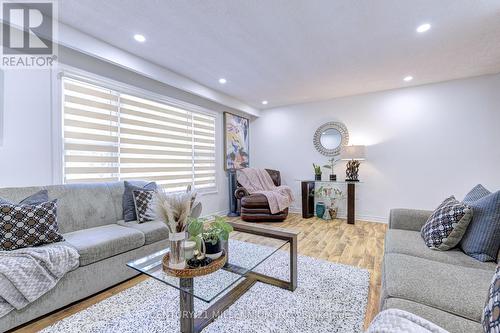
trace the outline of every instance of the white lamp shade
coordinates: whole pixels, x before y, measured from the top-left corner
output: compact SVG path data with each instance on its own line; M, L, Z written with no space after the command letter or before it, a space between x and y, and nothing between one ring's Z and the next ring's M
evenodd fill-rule
M364 160L365 158L365 146L363 145L349 145L351 146L346 146L342 149L341 154L341 159L344 160Z

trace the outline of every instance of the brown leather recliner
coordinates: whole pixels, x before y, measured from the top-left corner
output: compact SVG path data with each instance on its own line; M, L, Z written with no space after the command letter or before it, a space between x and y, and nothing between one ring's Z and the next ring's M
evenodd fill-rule
M280 222L285 220L288 215L288 208L281 212L272 215L267 198L262 194L249 194L246 189L241 186L241 184L237 183L237 187L235 191L235 196L238 201L238 207L240 211L241 219L248 222ZM281 182L280 171L274 170L266 169L276 186L280 186Z

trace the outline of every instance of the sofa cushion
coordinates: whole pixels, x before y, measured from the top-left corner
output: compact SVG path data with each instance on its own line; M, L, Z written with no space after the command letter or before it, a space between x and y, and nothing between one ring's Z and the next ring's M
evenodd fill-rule
M416 231L412 231L397 229L388 229L385 238L385 253L397 253L409 255L439 262L467 267L494 271L496 267L496 264L491 262L481 262L463 253L460 249L456 248L448 251L437 251L429 249L425 244L421 237L420 233Z
M387 298L382 306L382 309L400 309L417 315L427 320L428 320L450 332L457 333L483 333L482 328L480 323L463 318L441 310L418 303L403 299L397 298Z
M451 196L443 201L433 213L422 227L421 232L423 238L427 246L433 249L445 251L454 247L459 243L467 228L472 217L472 211L467 205L456 200L454 196Z
M168 229L164 223L160 221L153 221L142 223L138 223L138 221L134 221L126 222L123 220L117 222L119 225L137 230L143 233L145 237L145 243L146 245L154 243L158 241L168 239L168 233L169 235Z
M67 243L75 247L80 255L80 266L85 266L121 253L143 246L145 243L145 237L143 233L132 228L127 228L116 224L108 225L90 228L68 233L63 235Z
M116 223L117 220L109 188L106 183L87 183L85 184L69 184L46 186L50 200L57 199L58 205L58 222L60 230L63 234L83 229L112 224Z
M265 195L261 194L252 194L247 196L246 196L241 199L241 206L248 208L265 208L269 209L269 204L267 199Z
M382 283L384 297L393 297L406 299L445 311L480 323L485 299L491 281L492 271L452 265L406 255L394 253L385 253L383 265L384 275Z
M469 226L460 243L461 247L465 253L481 261L496 261L500 245L500 191L496 191L475 201L467 202L473 211L473 217Z

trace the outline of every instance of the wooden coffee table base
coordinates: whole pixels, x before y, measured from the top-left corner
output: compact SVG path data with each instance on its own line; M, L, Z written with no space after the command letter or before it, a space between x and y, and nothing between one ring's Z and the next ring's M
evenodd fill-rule
M289 242L290 250L290 281L286 281L262 274L254 272L247 272L242 281L208 308L198 317L195 316L194 307L193 282L192 278L181 279L180 283L183 290L180 291L180 329L181 333L199 333L225 311L228 307L234 303L256 283L260 282L276 286L287 290L294 291L297 286L297 233L267 228L254 225L246 225L232 222L232 225L235 231L258 235L270 238L286 240ZM247 270L235 265L228 264L222 269L235 273Z

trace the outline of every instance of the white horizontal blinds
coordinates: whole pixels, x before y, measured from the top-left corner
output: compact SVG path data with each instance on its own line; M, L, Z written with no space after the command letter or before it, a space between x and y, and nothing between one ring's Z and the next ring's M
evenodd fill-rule
M215 170L215 117L207 115L194 113L192 118L193 126L193 147L194 151L193 158L193 181L195 189L212 189L216 187Z
M110 90L77 81L67 78L63 78L63 133L64 155L64 183L112 181L119 179L118 116L118 96Z
M215 188L215 117L186 110L181 107L158 102L148 99L102 88L70 79L64 77L64 118L65 182L81 182L141 179L153 181L169 191L180 191L191 185L198 189L206 189Z
M185 190L187 186L192 184L192 117L190 112L179 108L130 95L120 94L121 125L120 132L121 144L120 165L121 179L144 179L154 181L165 189L173 191Z

